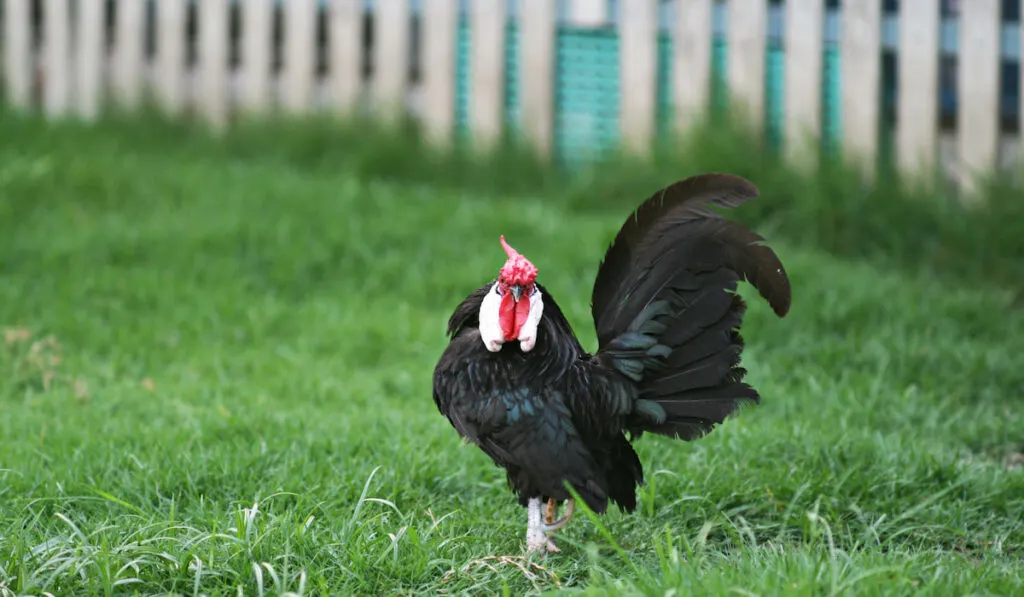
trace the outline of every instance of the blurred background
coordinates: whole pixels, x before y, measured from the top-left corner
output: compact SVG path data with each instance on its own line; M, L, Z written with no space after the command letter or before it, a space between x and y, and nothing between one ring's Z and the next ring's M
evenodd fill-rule
M667 180L714 168L752 177L770 198L738 216L788 230L794 239L846 255L879 255L889 262L940 264L947 271L977 273L1018 284L1022 204L1018 197L1021 129L1021 6L1017 0L889 0L841 3L837 0L637 0L628 5L620 0L203 0L4 0L1 4L3 106L10 126L18 119L123 131L176 147L197 143L196 130L229 154L276 155L307 167L341 165L374 176L472 189L556 193L562 205L624 208L623 195L641 196Z
M998 168L1016 170L1020 107L1020 3L1013 0L979 0L962 9L958 0L889 0L841 5L838 0L694 0L641 0L627 5L619 0L504 0L478 5L467 0L212 0L201 2L186 0L8 0L3 3L4 90L13 108L39 110L51 117L95 118L108 103L130 110L149 100L172 114L198 114L220 127L248 112L378 115L389 110L410 116L444 140L470 136L485 144L506 128L525 134L537 148L563 160L606 151L626 141L648 150L652 141L673 136L704 116L742 108L770 146L804 154L813 145L856 155L867 162L896 161L907 173L918 174L938 165L947 181L973 190L976 179Z

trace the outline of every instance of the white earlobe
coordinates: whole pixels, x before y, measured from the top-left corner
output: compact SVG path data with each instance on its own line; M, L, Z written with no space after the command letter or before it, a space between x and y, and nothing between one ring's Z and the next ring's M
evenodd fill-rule
M528 318L521 328L518 339L520 343L520 347L523 352L528 352L533 349L536 343L539 323L542 317L543 311L543 303L542 294L539 290L535 290L529 298L530 302L530 310Z
M482 301L479 313L479 331L486 348L491 352L499 352L504 342L504 338L499 319L499 312L501 297L495 290L497 281L487 293Z

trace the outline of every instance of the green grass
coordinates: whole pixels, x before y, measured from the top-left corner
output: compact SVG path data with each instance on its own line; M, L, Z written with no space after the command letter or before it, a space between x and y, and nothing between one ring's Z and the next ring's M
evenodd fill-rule
M147 130L113 126L95 131L5 118L0 156L0 446L0 594L151 594L487 594L582 590L590 594L899 595L1018 594L1024 590L1024 408L1024 311L1014 304L1014 288L980 274L963 282L970 261L913 260L913 238L932 243L941 232L917 221L856 223L866 256L802 236L785 214L810 222L823 185L791 181L809 192L788 211L771 209L776 192L750 205L791 273L794 292L793 312L782 321L749 292L746 363L764 399L697 443L645 437L638 445L649 479L636 514L577 518L559 538L562 555L523 560L524 513L504 486L503 474L477 449L463 446L430 397L430 380L451 308L501 266L500 233L534 261L589 349L594 346L587 302L598 259L629 209L670 178L647 180L645 190L595 208L550 181L504 189L483 179L444 183L384 142L369 141L335 164L244 140L247 132L221 143L189 138L155 123ZM965 229L945 239L956 249L1008 247L1012 223L993 221L993 229ZM315 147L324 137L306 132L280 138L281 148ZM939 221L939 208L892 206ZM784 188L784 181L753 178L770 189ZM886 260L885 246L899 247L901 257ZM384 180L388 155L397 174ZM332 145L323 155L348 155Z

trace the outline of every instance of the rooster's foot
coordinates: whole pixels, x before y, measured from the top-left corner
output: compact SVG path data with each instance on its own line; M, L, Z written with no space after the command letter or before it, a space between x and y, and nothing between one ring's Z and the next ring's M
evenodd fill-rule
M527 553L542 552L559 552L560 550L551 538L547 536L545 531L548 527L543 519L543 507L539 499L534 498L529 500L528 505L528 526L526 535ZM553 518L553 512L550 517Z

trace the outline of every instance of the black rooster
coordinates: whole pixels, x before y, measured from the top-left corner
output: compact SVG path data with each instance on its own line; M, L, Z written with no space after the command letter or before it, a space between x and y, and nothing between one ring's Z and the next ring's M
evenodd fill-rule
M566 525L576 505L565 486L567 482L594 512L604 513L610 500L629 513L636 508L635 488L643 483L642 466L630 443L646 431L689 441L706 434L745 401L760 402L757 391L742 381L746 371L739 366L743 342L739 330L746 306L735 290L741 278L750 282L781 318L789 311L791 293L788 278L779 259L758 234L711 211L710 206L734 207L759 195L756 186L740 177L724 174L706 174L685 179L657 192L627 219L599 266L592 294L592 311L599 345L596 354L586 353L551 295L536 280L537 268L500 238L508 258L497 279L475 290L456 308L448 323L449 343L434 371L433 394L437 406L462 437L480 447L496 464L506 469L508 484L528 511L527 550L558 550L546 535ZM557 503L568 500L565 516L554 521Z

